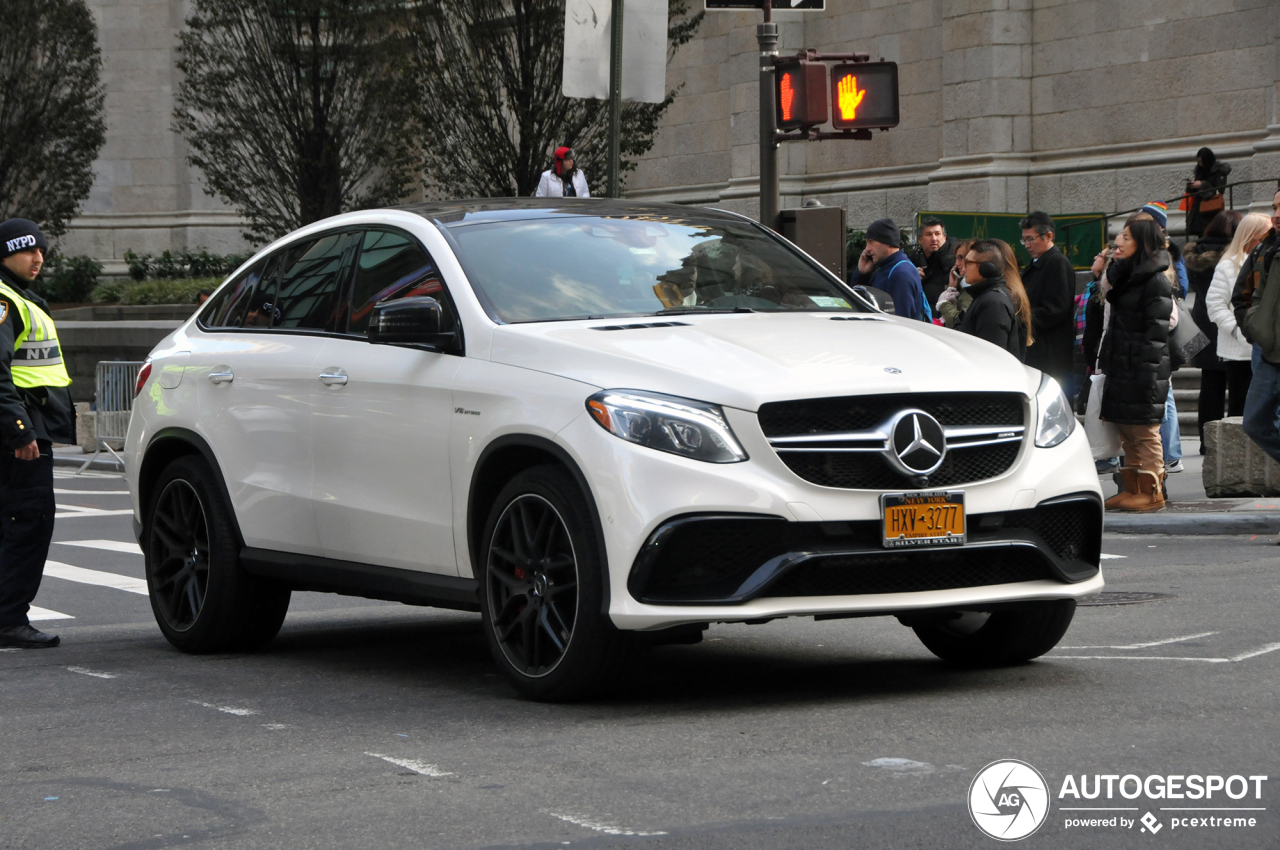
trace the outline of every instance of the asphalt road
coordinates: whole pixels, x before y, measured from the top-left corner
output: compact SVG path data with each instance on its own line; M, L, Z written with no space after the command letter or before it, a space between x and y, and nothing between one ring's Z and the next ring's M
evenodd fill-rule
M1280 847L1280 589L1280 549L1271 537L1106 537L1108 590L1168 595L1140 604L1081 607L1061 647L1037 663L993 671L957 671L938 662L896 620L778 621L761 626L714 625L701 645L660 648L634 670L621 694L576 707L522 702L494 672L475 616L318 594L296 594L282 634L265 652L236 656L185 657L162 640L145 596L130 589L144 572L131 538L122 478L58 478L62 512L49 560L90 572L52 568L36 601L64 643L54 650L0 652L0 848L443 848L560 846L686 848L958 848L998 846L975 826L966 804L974 776L993 760L1018 759L1037 767L1049 786L1049 813L1028 847ZM1262 775L1261 797L1193 801L1059 798L1067 776ZM1068 817L1139 818L1150 811L1160 827L1065 827ZM1255 827L1174 827L1172 817L1254 816ZM1193 813L1162 809L1210 806L1265 811ZM1088 806L1128 809L1101 813L1063 810Z

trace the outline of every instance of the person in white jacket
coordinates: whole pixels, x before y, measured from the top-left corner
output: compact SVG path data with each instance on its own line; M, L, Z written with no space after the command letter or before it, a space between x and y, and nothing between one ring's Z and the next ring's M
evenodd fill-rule
M555 150L553 168L542 173L535 197L590 197L586 179L581 170L576 168L573 150L568 147L560 147Z
M1252 346L1245 338L1237 323L1231 304L1232 293L1241 267L1248 254L1258 245L1271 229L1271 218L1258 213L1250 213L1242 219L1231 242L1215 267L1213 277L1206 293L1206 307L1209 318L1218 327L1217 354L1223 360L1227 375L1228 407L1227 416L1241 416L1252 377Z

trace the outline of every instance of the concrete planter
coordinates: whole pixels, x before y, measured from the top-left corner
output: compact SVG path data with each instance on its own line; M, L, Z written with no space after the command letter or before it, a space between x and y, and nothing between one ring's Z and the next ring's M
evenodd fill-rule
M1280 465L1261 450L1242 430L1242 417L1229 417L1222 420L1204 423L1205 454L1202 475L1206 494L1210 497L1243 497L1280 496Z

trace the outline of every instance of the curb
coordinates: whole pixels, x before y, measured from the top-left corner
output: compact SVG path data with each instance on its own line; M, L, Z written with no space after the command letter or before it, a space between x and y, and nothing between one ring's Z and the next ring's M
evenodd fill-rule
M108 455L106 460L100 458L92 461L88 468L89 470L119 472L124 472L123 467ZM88 456L62 456L55 454L53 460L53 466L58 467L68 467L77 469L83 465Z
M1274 535L1280 532L1280 513L1255 511L1243 512L1176 512L1166 511L1149 513L1107 513L1104 524L1104 532L1128 534L1205 535L1260 534Z

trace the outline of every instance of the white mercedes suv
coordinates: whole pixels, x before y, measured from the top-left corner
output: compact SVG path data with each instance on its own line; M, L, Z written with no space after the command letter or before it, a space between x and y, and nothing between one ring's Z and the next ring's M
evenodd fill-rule
M418 205L346 214L308 226L265 248L232 275L201 310L155 349L141 373L126 448L135 519L156 620L173 645L193 653L266 644L279 630L295 588L478 611L496 662L523 694L560 701L593 693L626 667L633 648L657 642L695 642L709 623L894 615L942 659L969 665L1011 664L1044 654L1066 633L1078 599L1100 591L1101 494L1087 442L1057 384L983 340L886 314L788 242L744 217L705 209L603 200L504 199Z

